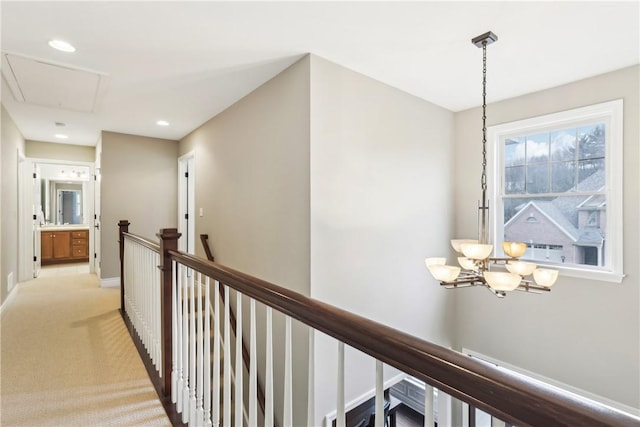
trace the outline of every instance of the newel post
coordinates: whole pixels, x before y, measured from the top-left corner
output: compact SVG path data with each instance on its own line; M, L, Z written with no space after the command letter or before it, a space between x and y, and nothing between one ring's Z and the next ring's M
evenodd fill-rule
M119 228L119 244L120 266L120 292L121 311L124 315L125 311L125 292L124 279L125 281L124 272L124 233L128 233L130 222L127 220L120 220L118 224Z
M161 330L162 372L162 377L163 391L165 396L171 396L172 346L172 306L173 264L168 251L176 251L178 238L182 235L174 228L168 228L162 229L156 235L160 240L160 261L161 279L160 283L161 287Z

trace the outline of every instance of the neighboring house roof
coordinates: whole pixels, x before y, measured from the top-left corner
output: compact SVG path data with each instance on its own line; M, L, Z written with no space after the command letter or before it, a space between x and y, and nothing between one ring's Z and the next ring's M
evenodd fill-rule
M606 180L605 173L604 169L599 169L588 177L582 180L579 184L579 189L575 187L570 191L597 191L603 189L605 186Z
M533 207L542 214L546 216L560 231L562 231L575 242L577 241L580 235L579 231L551 201L530 201L511 218L505 225L505 229L519 217L523 215L527 212L529 207Z
M589 197L583 202L577 206L578 209L583 210L587 210L591 211L596 210L602 210L606 208L606 195L594 195Z
M579 246L601 246L604 241L604 236L602 232L597 228L592 228L591 227L580 230L580 235L578 239L575 244Z
M604 235L599 229L590 227L579 229L578 222L579 210L602 210L606 204L606 197L602 195L582 196L572 196L570 191L578 191L578 187L574 187L564 196L557 197L550 201L537 200L531 201L518 208L518 212L505 223L505 230L519 217L529 212L528 208L533 207L544 215L573 241L576 245L585 246L601 246L604 240ZM605 187L605 177L604 170L598 170L580 182L579 191L602 191Z
M596 196L571 196L571 191L578 191L578 187L573 187L567 194L567 196L556 197L552 202L567 219L572 223L574 227L578 227L578 211L579 207L587 202L590 198ZM605 175L604 170L599 170L594 173L580 182L579 187L580 191L599 191L605 189Z

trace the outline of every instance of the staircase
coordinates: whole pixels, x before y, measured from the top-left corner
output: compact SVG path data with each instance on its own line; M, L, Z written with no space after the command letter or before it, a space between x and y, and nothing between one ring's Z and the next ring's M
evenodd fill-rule
M345 426L344 392L345 388L344 345L355 348L375 359L375 413L384 414L383 366L387 364L425 383L427 397L437 388L439 401L457 398L468 408L467 426L475 427L476 408L490 415L492 424L501 420L503 425L542 425L546 426L587 425L638 427L640 418L525 377L501 370L493 365L420 339L389 327L210 261L177 251L178 234L175 229L160 229L160 245L128 233L128 221L122 221L120 225L122 312L144 344L137 349L151 358L153 368L148 370L164 401L174 402L182 416L176 425L185 420L194 425L218 425L221 401L223 425L259 425L256 358L256 304L265 308L266 321L259 327L266 343L265 382L264 426L273 427L276 410L284 427L294 426L293 407L307 407L309 414L314 415L314 400L311 392L307 402L293 395L292 356L292 320L299 322L338 341L337 367L337 379L337 427ZM274 309L284 317L284 336L283 376L274 379L273 360ZM249 305L246 346L249 350L249 390L244 390L243 335L242 300ZM222 283L227 298L231 289L236 300L235 322L231 321L231 301L220 294ZM274 381L282 385L282 406L274 408ZM434 420L433 401L425 400L425 418L429 424ZM310 418L305 421L297 420L296 425L316 425L316 418ZM383 427L385 417L375 417L375 427ZM231 331L233 322L238 332L234 340ZM236 352L231 363L232 345ZM133 242L144 249L133 249ZM232 382L232 365L235 377Z

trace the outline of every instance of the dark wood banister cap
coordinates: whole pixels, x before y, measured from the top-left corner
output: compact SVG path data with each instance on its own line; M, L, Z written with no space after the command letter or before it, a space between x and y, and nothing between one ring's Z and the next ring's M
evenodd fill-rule
M172 259L225 284L244 294L378 359L432 385L452 396L458 398L503 420L521 426L613 426L638 427L640 419L633 416L568 392L496 367L480 360L418 338L392 328L276 285L213 262L170 249L169 254Z

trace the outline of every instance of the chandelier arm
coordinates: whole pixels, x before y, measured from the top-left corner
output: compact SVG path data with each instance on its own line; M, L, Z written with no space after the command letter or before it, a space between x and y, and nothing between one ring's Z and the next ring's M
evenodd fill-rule
M469 283L461 284L461 285L443 282L441 282L440 285L446 289L454 289L470 287L475 286L475 284Z
M486 285L485 281L479 277L473 277L475 278L471 278L457 279L451 282L441 282L442 285L455 285L457 286L466 284L471 285Z
M523 283L519 285L516 289L517 290L526 292L537 293L545 292L549 292L552 290L548 287L546 287L535 284L528 281L523 281Z

